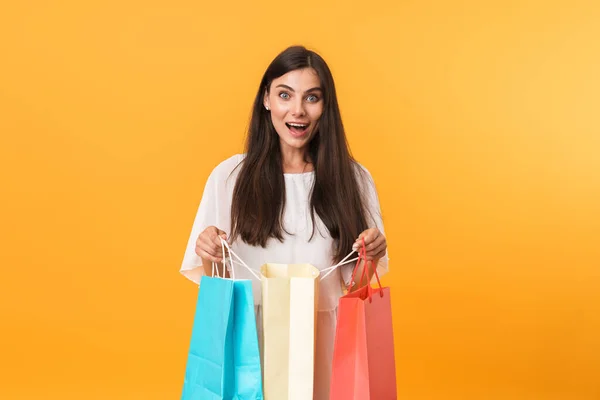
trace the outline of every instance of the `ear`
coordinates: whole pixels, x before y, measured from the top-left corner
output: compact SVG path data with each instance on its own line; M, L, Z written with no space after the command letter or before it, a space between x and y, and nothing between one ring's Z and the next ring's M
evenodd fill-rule
M268 90L265 90L265 92L263 100L263 104L266 109L266 110L270 110L271 107L270 106L269 94Z

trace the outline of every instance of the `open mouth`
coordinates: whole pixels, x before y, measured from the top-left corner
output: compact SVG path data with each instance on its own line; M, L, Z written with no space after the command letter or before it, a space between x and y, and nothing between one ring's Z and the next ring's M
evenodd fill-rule
M286 123L286 125L292 134L292 135L297 136L301 136L307 133L308 128L310 124L290 123Z

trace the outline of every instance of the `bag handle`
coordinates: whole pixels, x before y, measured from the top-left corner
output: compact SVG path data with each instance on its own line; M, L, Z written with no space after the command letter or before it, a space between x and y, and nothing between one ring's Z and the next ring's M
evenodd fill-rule
M225 277L225 272L227 268L227 258L225 248L224 240L221 237L220 239L222 251L223 269L223 274ZM231 279L235 281L235 272L233 266L233 260L231 256L231 251L229 248L229 260L231 267L230 269L231 273Z
M221 237L221 242L223 261L223 276L221 277L219 273L218 265L217 263L213 261L212 264L212 270L211 277L225 278L226 274L226 266L227 260L225 251L225 247L223 243L223 239ZM235 276L234 273L233 268L231 268L232 272L232 279L235 280ZM230 262L232 266L233 264L231 258L231 254L230 256Z
M223 274L225 275L225 268L227 261L226 257L225 248L227 248L229 255L229 260L231 267L232 275L232 279L235 280L234 264L233 255L240 262L236 262L236 264L240 265L247 269L256 279L260 281L260 278L253 269L248 266L231 248L229 244L224 239L220 237L222 249L223 254L224 270Z
M348 255L337 264L331 267L326 268L320 271L323 272L328 271L326 274L321 277L320 278L321 281L331 274L334 270L343 265L348 264L355 261L359 259L358 257L351 260L345 261L349 258L357 251L353 250Z
M215 277L215 275L220 278L218 271L217 262L216 264L213 260L212 265L212 270L211 277Z
M361 260L364 261L364 265L361 276L360 281L361 283L366 276L368 277L367 273L368 265L371 264L372 269L375 276L377 280L380 291L380 297L383 297L382 285L381 284L375 263L373 260L369 261L366 258L366 248L364 238L362 240L362 247L359 254L358 260L354 268L350 284L348 288L349 293L351 288L354 282ZM367 282L367 289L369 300L370 302L372 295L373 289L371 286L370 282Z

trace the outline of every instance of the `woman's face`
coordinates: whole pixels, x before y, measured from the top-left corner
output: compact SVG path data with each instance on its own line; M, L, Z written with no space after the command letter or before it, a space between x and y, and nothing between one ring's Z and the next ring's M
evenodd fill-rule
M319 120L323 111L323 104L321 82L314 68L306 68L292 71L274 80L269 87L269 91L265 94L264 105L270 111L272 122L279 136L282 148L287 147L291 149L305 149L317 130Z

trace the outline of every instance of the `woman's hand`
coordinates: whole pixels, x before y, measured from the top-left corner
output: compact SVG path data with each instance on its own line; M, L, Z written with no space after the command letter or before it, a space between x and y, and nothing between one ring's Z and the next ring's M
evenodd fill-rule
M209 226L197 238L195 250L196 254L204 260L219 263L222 261L222 246L220 238L227 240L227 236L225 232L213 226Z
M364 231L360 234L353 246L353 250L360 252L364 240L366 251L366 261L376 262L386 254L387 245L385 236L380 231L378 228L372 228ZM363 270L367 264L366 262L361 262L356 271L355 281L350 284L350 293L364 286L369 284L374 273L373 268L368 268L366 276L362 279L359 277L363 277ZM373 267L376 268L375 264Z
M366 257L367 261L379 260L381 258L386 254L387 244L385 236L382 234L378 228L371 228L366 230L361 233L353 246L353 249L358 252L361 249L364 238L364 242L366 249Z

